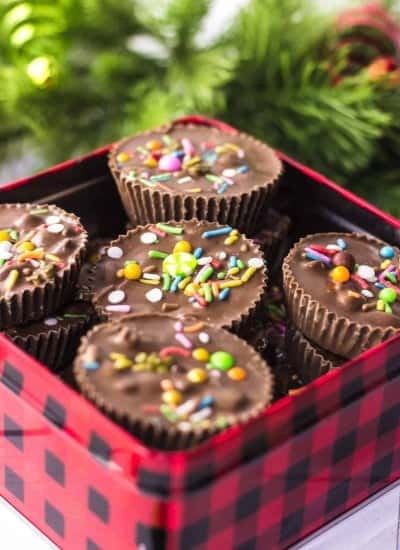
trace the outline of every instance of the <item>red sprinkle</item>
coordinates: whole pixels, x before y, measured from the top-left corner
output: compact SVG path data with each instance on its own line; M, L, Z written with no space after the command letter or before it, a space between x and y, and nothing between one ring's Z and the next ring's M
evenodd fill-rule
M396 286L390 282L386 280L385 282L385 286L390 288L394 290L396 292L397 296L400 296L400 288Z
M155 414L160 412L160 408L158 405L152 404L143 404L141 408L143 412L151 414L155 413Z
M317 252L330 256L334 256L337 252L336 250L332 250L322 246L318 245L309 245L309 247Z
M166 236L166 232L163 231L156 227L152 226L149 229L150 232L152 232L161 237L165 237Z
M369 287L368 283L363 279L359 276L355 274L351 274L351 279L355 282L363 289L368 289Z
M193 295L196 300L202 307L206 307L207 305L206 299L205 301L202 296L195 292L193 292Z
M171 355L177 355L186 358L191 356L191 352L190 351L180 347L174 346L169 346L162 349L159 354L160 358L164 358Z
M80 226L76 225L75 227L74 225L74 230L76 234L80 234L82 232L82 228Z
M215 269L219 269L221 267L221 263L218 259L214 258L213 258L211 262L211 264Z

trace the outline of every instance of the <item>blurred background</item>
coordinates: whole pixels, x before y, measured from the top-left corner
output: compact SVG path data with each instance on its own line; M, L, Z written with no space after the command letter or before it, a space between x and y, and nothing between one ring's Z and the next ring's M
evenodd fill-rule
M312 0L26 0L0 0L0 183L8 181L183 114L198 113L220 118L257 136L398 216L400 209L400 0L364 2Z

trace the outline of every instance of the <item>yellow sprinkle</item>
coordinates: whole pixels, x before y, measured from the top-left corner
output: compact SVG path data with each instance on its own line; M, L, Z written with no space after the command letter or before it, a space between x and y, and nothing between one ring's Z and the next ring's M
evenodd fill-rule
M120 163L127 162L129 160L129 156L126 152L122 152L117 155L117 162L122 162Z
M118 278L120 278L124 277L124 269L122 268L123 269L119 269L116 274Z
M198 383L202 383L206 381L208 377L208 374L204 369L200 368L193 368L187 373L187 377L189 381L196 384Z
M121 353L113 352L111 354L110 352L110 357L112 360L116 360L125 358L126 357L125 354Z
M22 242L17 248L17 251L20 253L31 251L35 249L35 245L32 242L28 241L24 241L26 242Z
M19 271L15 269L14 269L12 270L11 270L4 284L5 290L8 291L12 290L12 289L16 283L19 277Z
M185 290L185 289L190 282L191 282L192 278L193 277L189 276L185 278L178 284L179 289L181 290Z
M205 291L203 287L201 287L197 292L200 296L204 296Z
M247 282L252 278L254 274L257 270L255 267L249 267L244 273L241 278L241 279L243 282Z
M178 253L182 252L191 253L192 251L192 247L191 243L185 240L181 240L176 243L173 249L173 253Z
M46 254L46 259L47 259L54 262L60 262L61 260L58 256L51 254Z
M18 256L18 261L23 261L27 259L35 259L40 260L44 258L44 253L43 249L37 249L32 251L28 251L23 253Z
M129 280L135 280L139 279L142 275L142 270L139 264L132 262L126 265L123 270L124 277Z
M197 292L201 289L200 288L199 284L195 283L189 283L185 289L184 292L185 295L190 297L191 296L193 295L193 292Z
M235 268L230 268L227 272L228 275L237 275L240 271L241 270L237 267L233 267Z
M387 269L391 264L391 260L387 259L383 261L380 265L380 269L383 270Z
M212 293L214 297L214 298L218 298L219 294L219 284L215 282L212 282L211 285Z
M3 241L10 241L11 239L9 232L4 230L1 230L0 233L0 242Z
M220 284L220 289L229 288L233 288L242 286L244 284L242 280L230 280L232 281L227 281Z
M234 244L238 241L239 237L235 235L230 235L225 239L224 244L229 246Z
M184 191L191 193L200 193L202 190L202 188L189 188L191 189L187 189Z
M159 281L151 279L139 279L139 283L140 282L144 284L156 286L159 285Z
M154 157L150 156L145 159L144 164L146 166L152 168L156 167L158 164L157 160Z
M128 357L122 357L124 358L117 359L114 364L114 368L115 368L118 370L123 370L132 366L132 361L127 358Z
M183 398L182 393L177 390L171 390L167 391L162 394L162 398L163 402L169 405L175 406L180 404L182 402Z
M239 236L240 234L238 229L233 229L230 233L229 235L232 236Z
M208 350L205 348L200 348L193 349L192 356L195 360L203 362L207 362L210 356Z
M378 300L376 309L379 311L384 311L385 309L385 302L382 300Z

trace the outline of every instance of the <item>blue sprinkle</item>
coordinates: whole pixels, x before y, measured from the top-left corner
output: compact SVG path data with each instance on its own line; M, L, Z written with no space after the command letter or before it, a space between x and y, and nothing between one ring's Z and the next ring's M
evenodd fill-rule
M177 292L179 283L183 280L183 277L181 276L177 276L172 283L170 288L170 292L174 293Z
M331 262L326 261L321 255L316 252L311 251L311 250L306 252L306 258L310 260L322 261L324 263L329 266L331 265Z
M217 192L218 194L222 194L226 191L229 186L230 185L226 182L224 182L219 188Z
M230 288L225 288L221 290L218 297L219 301L223 301L227 300L230 294Z
M208 239L211 238L219 236L227 235L228 234L232 231L232 227L228 226L222 228L213 230L207 231L202 234L202 238Z
M386 245L381 248L379 253L381 257L382 257L386 259L391 259L394 257L395 253L394 249L390 246Z
M378 282L377 282L373 284L375 285L374 286L380 289L386 288L385 287L382 283Z
M345 250L347 248L347 244L345 240L341 238L338 238L337 241L337 245L343 250Z
M90 362L87 362L83 363L84 368L87 370L95 370L99 368L100 366L100 364L98 362L94 361Z
M192 297L190 297L189 300L190 303L192 303L196 302L196 298Z
M233 268L237 266L237 257L235 256L231 256L229 259L229 268Z
M242 165L240 166L236 169L236 173L238 174L247 172L248 170L249 172L249 167L246 165Z
M193 253L193 256L197 259L199 259L203 254L203 250L200 246L198 249L197 247Z
M205 395L201 400L197 408L197 410L200 410L204 408L213 406L214 402L214 399L212 395Z
M185 152L182 150L178 150L180 151L176 151L172 153L175 156L179 158L179 157L181 158L185 156Z

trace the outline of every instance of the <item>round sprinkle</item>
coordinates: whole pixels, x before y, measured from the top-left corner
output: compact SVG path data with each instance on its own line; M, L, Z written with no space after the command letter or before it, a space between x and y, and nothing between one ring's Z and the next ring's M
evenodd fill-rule
M367 298L373 298L374 296L374 294L370 291L366 289L363 289L361 292L362 295Z
M234 177L236 174L236 170L232 168L227 168L229 169L224 169L222 173L222 176L230 178Z
M345 250L347 248L347 244L345 240L341 238L338 238L337 241L337 245L343 250Z
M0 233L0 242L3 242L10 241L11 238L9 232L4 230L1 230Z
M177 253L173 253L166 257L163 263L163 271L174 277L180 276L185 277L193 274L197 266L197 260L193 255L186 252L179 252Z
M108 248L107 253L108 257L112 258L113 259L120 259L123 255L123 250L119 247L115 246L111 246L113 247Z
M207 372L204 369L200 368L192 368L187 374L187 379L191 382L196 384L205 382L207 380L208 376Z
M6 251L8 252L12 247L12 243L9 241L4 240L2 242L0 238L0 251Z
M191 253L192 251L192 246L190 242L183 240L179 241L178 241L174 247L173 252L174 253L182 253L180 252Z
M117 155L116 159L118 163L124 163L128 161L129 160L129 156L126 152L122 152Z
M124 267L123 272L125 278L129 280L137 280L141 277L142 273L142 270L139 264L132 262L130 262Z
M113 304L117 304L122 302L125 298L126 296L124 291L120 290L116 290L111 292L108 294L108 299L109 303Z
M55 224L61 223L60 222L61 220L59 216L55 215L51 215L46 218L46 224L50 225Z
M375 270L370 266L366 265L360 265L357 270L357 275L363 279L369 282L375 282L376 280Z
M147 300L152 303L156 303L161 301L163 296L162 290L158 288L154 288L149 291L145 294Z
M0 250L0 260L8 260L12 258L13 254L11 252L4 250Z
M234 367L228 371L228 375L231 379L236 381L240 381L244 380L247 376L246 372L243 368L239 367Z
M222 351L215 351L210 357L210 368L215 369L226 371L233 367L235 361L233 357L230 353Z
M141 242L145 244L153 244L157 242L158 240L157 235L151 232L146 232L142 234L140 238Z
M227 253L223 251L222 251L217 254L217 258L222 261L226 259L227 257Z
M330 276L333 281L338 283L342 283L347 282L350 278L350 272L348 268L344 266L337 266L330 272Z
M391 259L395 256L395 252L392 246L386 245L381 248L379 252L380 256L386 259Z
M183 400L182 393L177 390L170 390L168 391L167 391L162 394L162 398L163 402L169 405L175 406L180 404Z
M200 332L198 336L200 342L204 344L206 344L210 342L210 337L208 333L204 332Z
M385 303L390 304L396 301L397 295L394 289L390 288L383 288L379 293L379 299L384 301Z
M159 164L159 169L164 171L173 172L179 171L181 168L181 162L179 158L171 154L172 155L165 155L160 159Z
M49 225L47 229L50 233L54 234L58 234L62 232L64 229L64 225L60 223L56 223Z
M208 350L205 348L197 348L193 350L192 355L192 356L195 360L203 362L207 362L208 361L210 356Z
M44 320L44 324L47 326L51 327L52 326L56 326L58 324L58 320L55 318L48 318Z
M247 261L249 267L253 267L257 269L261 269L263 267L264 263L262 259L260 258L252 258Z

